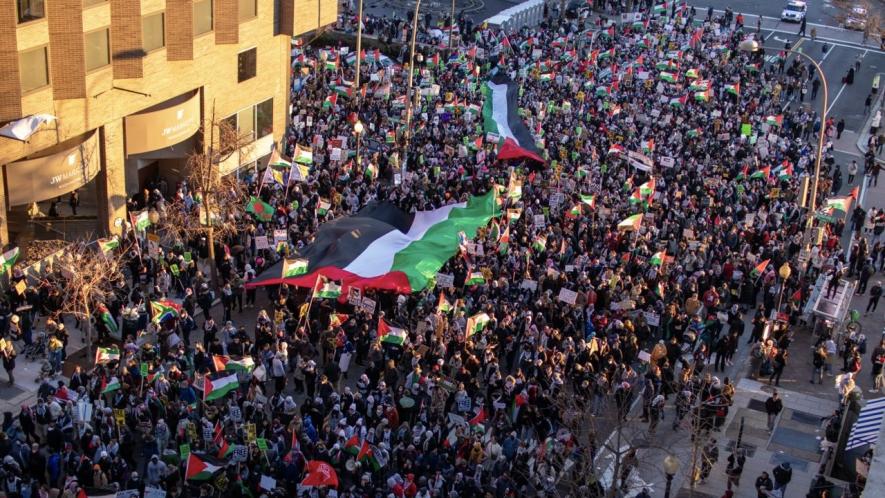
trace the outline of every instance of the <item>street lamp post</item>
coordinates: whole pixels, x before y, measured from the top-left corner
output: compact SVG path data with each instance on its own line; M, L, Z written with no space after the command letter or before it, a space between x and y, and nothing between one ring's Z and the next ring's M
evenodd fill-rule
M416 42L416 36L418 28L418 18L421 0L416 0L413 17L412 29L410 45L409 70L407 86L406 112L404 138L404 143L401 172L404 179L408 160L408 149L410 144L411 134L412 100L413 85Z
M363 0L358 0L357 36L356 39L356 55L354 89L356 95L355 99L359 99L360 82L361 60L362 25L363 9Z
M819 134L818 144L815 162L814 177L812 186L808 217L806 225L806 240L810 241L810 237L814 214L816 210L816 200L818 189L824 141L825 129L828 107L828 86L826 77L819 64L812 58L806 54L797 50L787 49L785 51L803 58L812 64L821 80L823 92L821 119L821 128ZM755 52L761 49L780 50L774 47L766 47L761 45L756 40L748 39L741 42L738 47L740 51L751 52Z
M664 498L670 498L672 481L679 468L679 460L669 453L664 459L663 463L666 479L666 485L664 494Z
M782 303L782 300L786 284L791 274L791 269L788 262L784 262L782 266L779 268L778 273L781 278L780 290L779 295L778 302L777 311L780 312Z
M356 136L356 163L357 171L362 171L361 162L360 148L361 144L361 136L364 130L364 127L361 121L357 120L354 125L354 132Z

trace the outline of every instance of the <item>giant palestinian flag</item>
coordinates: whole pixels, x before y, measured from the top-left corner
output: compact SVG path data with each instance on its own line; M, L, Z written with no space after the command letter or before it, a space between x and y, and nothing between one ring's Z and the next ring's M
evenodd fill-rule
M482 112L485 134L492 133L504 138L504 142L498 152L498 160L527 158L543 163L541 152L536 146L532 135L518 113L518 86L506 74L498 73L483 85L484 103Z
M354 215L335 219L320 226L314 242L302 250L298 257L307 261L307 273L286 277L279 269L267 271L259 278L249 283L247 287L285 284L314 288L320 276L341 283L344 296L348 287L383 289L403 293L417 292L426 288L443 264L459 251L459 233L463 232L470 238L474 237L478 228L485 226L498 211L494 189L484 195L470 198L467 202L452 204L430 211L405 213L391 203L383 202L370 204Z

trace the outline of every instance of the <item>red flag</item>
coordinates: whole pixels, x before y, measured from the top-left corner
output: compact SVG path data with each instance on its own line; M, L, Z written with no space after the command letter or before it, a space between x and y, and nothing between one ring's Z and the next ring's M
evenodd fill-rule
M311 460L307 462L306 471L306 476L300 484L304 486L312 486L317 487L326 486L338 488L338 479L337 474L332 466L325 462L316 460Z
M851 191L849 195L851 197L855 200L858 200L859 196L859 188L860 187L856 186Z
M356 461L360 462L364 458L371 455L371 450L368 441L363 440L361 447L358 452L356 456Z
M468 422L471 427L479 425L483 423L486 419L486 414L483 406L478 414L474 417Z

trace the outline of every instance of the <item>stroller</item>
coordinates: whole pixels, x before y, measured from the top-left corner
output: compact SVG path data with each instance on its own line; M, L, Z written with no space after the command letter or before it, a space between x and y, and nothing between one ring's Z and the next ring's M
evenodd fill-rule
M24 351L25 356L30 360L34 360L46 357L47 353L47 346L48 342L45 332L39 332L36 336L34 341L29 345L25 346Z

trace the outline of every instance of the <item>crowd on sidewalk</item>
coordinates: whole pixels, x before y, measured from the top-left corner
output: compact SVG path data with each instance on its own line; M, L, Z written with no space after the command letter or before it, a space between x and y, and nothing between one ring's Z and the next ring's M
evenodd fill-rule
M247 230L219 241L215 250L219 286L197 269L210 255L206 239L155 251L129 234L115 252L130 261L117 300L97 304L96 324L104 341L93 368L77 370L69 383L43 382L38 403L6 416L0 436L0 490L11 497L100 495L108 487L153 496L263 496L358 497L603 496L605 484L592 469L598 443L577 439L564 406L591 412L609 429L624 420L638 398L652 438L672 396L674 414L667 430L686 431L714 449L712 436L727 416L735 387L718 373L733 361L740 340L750 338L755 369L777 384L794 324L816 274L847 270L835 222L851 197L829 203L823 183L816 222L826 233L806 272L796 267L786 282L777 273L800 252L806 217L797 199L798 178L813 168L813 137L833 126L806 110L780 108L811 74L794 58L766 65L763 53L745 54L736 49L748 34L739 23L713 26L689 8L652 8L634 23L597 25L565 19L507 35L484 26L459 26L464 45L453 54L425 46L415 70L416 103L409 129L405 129L407 72L400 63L383 64L379 50L357 55L341 47L299 46L293 56L292 125L284 148L293 165L280 171L284 158L243 179L253 201ZM408 213L436 208L498 190L503 215L439 271L454 276L451 287L398 296L363 288L373 307L317 297L308 289L272 286L255 323L237 323L238 312L262 302L248 284L275 262L302 252L323 223L353 214L375 201L391 203ZM498 161L498 135L485 133L483 82L498 73L517 83L519 115L543 151L543 160ZM33 307L15 313L5 333L4 354L11 357L38 316L54 316L51 286L9 295L14 310L23 298ZM165 212L170 205L158 187L133 200L130 207ZM201 203L183 182L172 193L198 212ZM289 239L271 248L256 248L256 240L273 234L284 229ZM379 340L381 326L402 328L406 336L396 343ZM355 57L362 58L361 88L353 88ZM744 332L743 313L754 312L752 331ZM411 147L401 153L405 132ZM118 347L107 337L123 335ZM272 210L256 212L256 201Z

